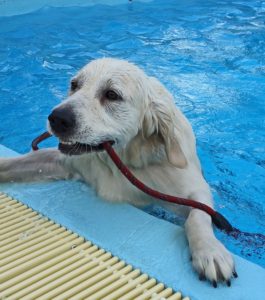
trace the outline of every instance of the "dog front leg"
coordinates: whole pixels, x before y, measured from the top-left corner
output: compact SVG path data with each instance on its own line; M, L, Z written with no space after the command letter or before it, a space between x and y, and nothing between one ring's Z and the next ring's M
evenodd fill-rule
M203 211L196 209L192 209L190 212L185 224L185 228L191 253L193 266L198 273L200 280L207 279L212 282L213 286L217 288L217 281L225 281L229 287L231 283L230 279L234 274L235 278L237 275L235 271L234 262L230 253L221 242L216 239L213 231L211 217ZM200 200L200 194L194 194L192 199ZM211 201L200 201L208 204Z
M14 158L0 158L0 182L24 182L45 180L49 180L66 179L72 176L70 173L65 167L63 162L64 160L63 156L58 150L54 149L44 149Z

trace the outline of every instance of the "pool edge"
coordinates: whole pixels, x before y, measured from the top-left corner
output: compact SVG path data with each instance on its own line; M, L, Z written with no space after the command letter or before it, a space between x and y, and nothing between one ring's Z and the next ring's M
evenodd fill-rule
M99 199L93 194L86 195L91 191L81 184L74 182L59 182L55 183L33 184L4 184L0 186L1 191L8 193L43 214L92 241L140 269L177 290L177 289L188 295L193 299L213 299L220 300L224 298L231 300L246 299L262 299L265 292L264 282L265 278L265 269L235 255L235 259L239 276L238 280L233 280L231 289L221 284L216 290L208 283L199 281L191 266L187 242L182 228L151 216L135 208L125 204L119 205L108 203ZM0 157L17 155L17 153L3 146L0 146ZM65 199L63 194L59 202L61 190L69 189L69 199ZM58 203L54 203L54 194L58 190ZM80 212L79 205L86 205L85 209ZM46 200L52 193L51 202ZM73 195L77 195L75 201L72 201ZM63 213L58 215L58 210ZM91 233L86 229L91 228Z

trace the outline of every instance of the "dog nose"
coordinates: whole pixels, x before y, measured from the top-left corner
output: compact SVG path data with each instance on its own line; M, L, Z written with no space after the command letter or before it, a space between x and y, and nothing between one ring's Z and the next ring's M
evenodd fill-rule
M73 130L75 123L75 118L72 110L68 108L55 108L49 116L48 119L51 127L54 132L54 133L63 134L70 133L72 129Z

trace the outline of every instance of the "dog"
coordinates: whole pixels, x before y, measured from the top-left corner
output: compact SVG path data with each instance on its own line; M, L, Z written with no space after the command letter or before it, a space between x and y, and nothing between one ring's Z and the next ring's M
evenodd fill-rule
M108 58L102 58L90 62L85 66L72 78L68 97L60 104L54 108L48 119L48 131L59 139L59 149L44 149L15 158L0 158L0 182L69 179L73 178L82 180L94 187L100 197L113 202L127 202L139 207L155 202L186 218L185 229L190 249L193 267L198 272L200 280L209 280L215 288L218 282L225 282L230 287L232 276L237 277L233 259L230 253L214 235L210 216L202 211L172 204L153 199L137 189L126 180L103 150L102 142L111 142L123 161L137 177L151 187L164 193L192 199L213 207L213 201L209 186L203 176L200 162L196 153L196 143L192 127L186 118L176 106L172 96L162 84L156 79L147 75L135 65L123 60Z

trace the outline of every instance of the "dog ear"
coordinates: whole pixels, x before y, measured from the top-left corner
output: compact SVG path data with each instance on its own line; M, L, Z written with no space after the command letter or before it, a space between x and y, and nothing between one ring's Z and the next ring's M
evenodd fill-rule
M178 125L177 121L177 117L175 112L176 108L171 95L164 87L160 82L153 78L150 78L151 84L151 89L148 94L148 98L149 105L145 114L143 122L143 130L146 137L150 136L154 134L158 135L162 140L164 144L167 157L169 162L179 168L185 168L187 164L187 160L185 156L181 147L181 130Z

